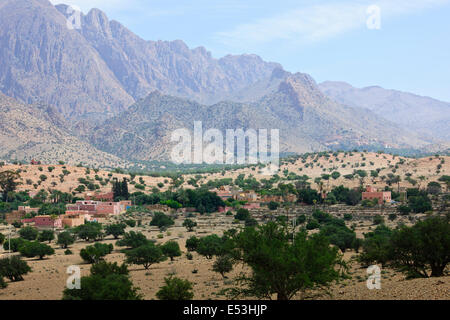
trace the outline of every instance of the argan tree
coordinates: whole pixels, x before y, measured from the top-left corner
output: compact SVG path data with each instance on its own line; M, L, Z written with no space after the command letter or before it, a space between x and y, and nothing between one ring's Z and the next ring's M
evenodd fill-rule
M343 262L337 248L331 246L328 240L324 235L316 234L310 236L304 231L296 234L294 242L287 227L273 222L270 222L257 228L247 228L233 238L235 249L233 253L235 259L239 259L250 267L251 273L247 275L243 275L237 279L240 286L231 290L230 293L235 296L240 295L261 298L271 298L275 293L278 300L291 300L296 294L301 293L301 298L306 298L305 293L307 289L325 289L333 282L343 278Z

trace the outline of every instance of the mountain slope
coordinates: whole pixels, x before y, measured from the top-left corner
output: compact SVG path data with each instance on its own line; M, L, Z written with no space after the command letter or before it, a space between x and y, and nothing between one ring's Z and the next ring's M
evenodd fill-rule
M217 102L227 95L239 90L260 79L267 77L278 64L265 62L256 55L228 56L219 60L215 59L203 47L191 50L181 41L146 41L140 38L115 21L109 21L105 14L97 9L93 9L86 15L81 15L81 29L70 30L67 26L67 6L62 5L54 6L47 0L2 0L0 4L0 84L0 92L26 103L40 103L56 106L64 116L76 120L87 114L89 120L111 116L123 111L137 99L145 97L154 90L207 103Z
M294 74L285 78L274 92L265 96L256 102L242 103L227 101L208 106L199 103L154 92L134 105L121 114L108 120L92 130L90 141L102 150L135 160L148 160L152 159L167 160L174 144L170 142L171 134L174 130L181 128L193 129L194 121L202 121L204 130L211 128L219 129L224 135L226 129L280 129L280 152L307 152L331 148L348 147L361 145L386 146L412 148L425 146L428 142L369 111L341 105L324 96L312 78L304 74Z
M108 167L127 166L128 162L94 148L88 143L81 141L62 128L67 127L67 123L61 118L55 110L49 107L27 105L20 103L15 100L0 93L0 158L5 159L30 160L34 158L45 163L56 163L61 160L69 164L77 164L81 162L96 167Z
M403 126L444 140L450 141L450 103L440 101L427 97L420 96L409 93L393 90L389 90L376 86L359 89L343 82L332 82L328 81L320 84L319 86L323 93L331 98L343 104L358 108L366 108L371 110L377 114Z

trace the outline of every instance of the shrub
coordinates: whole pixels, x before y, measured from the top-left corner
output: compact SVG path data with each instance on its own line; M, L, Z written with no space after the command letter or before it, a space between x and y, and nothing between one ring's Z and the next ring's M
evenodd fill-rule
M274 210L279 209L277 208L281 205L278 202L272 201L268 203L268 207L270 210Z
M72 255L73 253L70 249L66 249L64 252L65 255Z
M251 217L250 216L249 210L241 208L239 208L235 216L235 219L242 221L244 221Z
M191 300L194 296L192 290L193 286L191 282L179 278L173 277L164 278L165 284L156 294L157 298L161 300Z
M378 214L374 216L373 219L373 223L376 225L383 224L384 222L384 217L382 217L382 216Z
M310 219L307 224L306 227L307 230L312 230L317 229L321 226L320 225L317 220L313 219Z

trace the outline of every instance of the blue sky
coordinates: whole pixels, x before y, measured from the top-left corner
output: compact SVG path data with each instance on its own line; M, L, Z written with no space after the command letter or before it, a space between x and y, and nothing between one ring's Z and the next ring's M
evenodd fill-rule
M218 58L228 54L256 53L268 61L280 62L287 71L309 73L319 82L330 80L345 81L357 87L375 85L424 95L450 102L450 0L386 0L370 1L362 0L326 1L280 0L276 1L256 0L237 1L197 0L184 1L168 0L52 0L53 3L64 3L78 6L85 14L93 7L101 9L112 19L117 20L146 40L183 40L192 48L203 46ZM371 15L366 9L375 5L380 11L381 29L368 29L367 22Z

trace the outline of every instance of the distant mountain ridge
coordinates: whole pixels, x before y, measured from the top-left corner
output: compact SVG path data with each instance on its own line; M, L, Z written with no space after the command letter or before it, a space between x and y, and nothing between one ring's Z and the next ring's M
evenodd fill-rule
M192 101L162 94L156 91L138 102L119 115L108 120L92 130L89 142L106 152L122 157L130 156L132 160L149 160L153 159L168 160L171 148L170 136L173 131L180 128L187 128L192 131L194 121L202 121L204 129L215 128L225 133L225 129L280 129L280 152L308 152L333 148L375 144L381 146L389 145L399 147L425 146L428 142L412 132L409 132L369 111L340 105L323 95L312 78L306 74L291 74L279 83L278 89L255 102L244 103L227 101L208 106Z
M323 83L319 84L319 88L329 97L343 104L358 108L366 108L381 116L386 118L393 122L420 132L432 136L448 141L450 140L450 103L439 101L435 99L395 90L390 90L377 86L373 86L359 89L354 87L347 83L327 81Z

